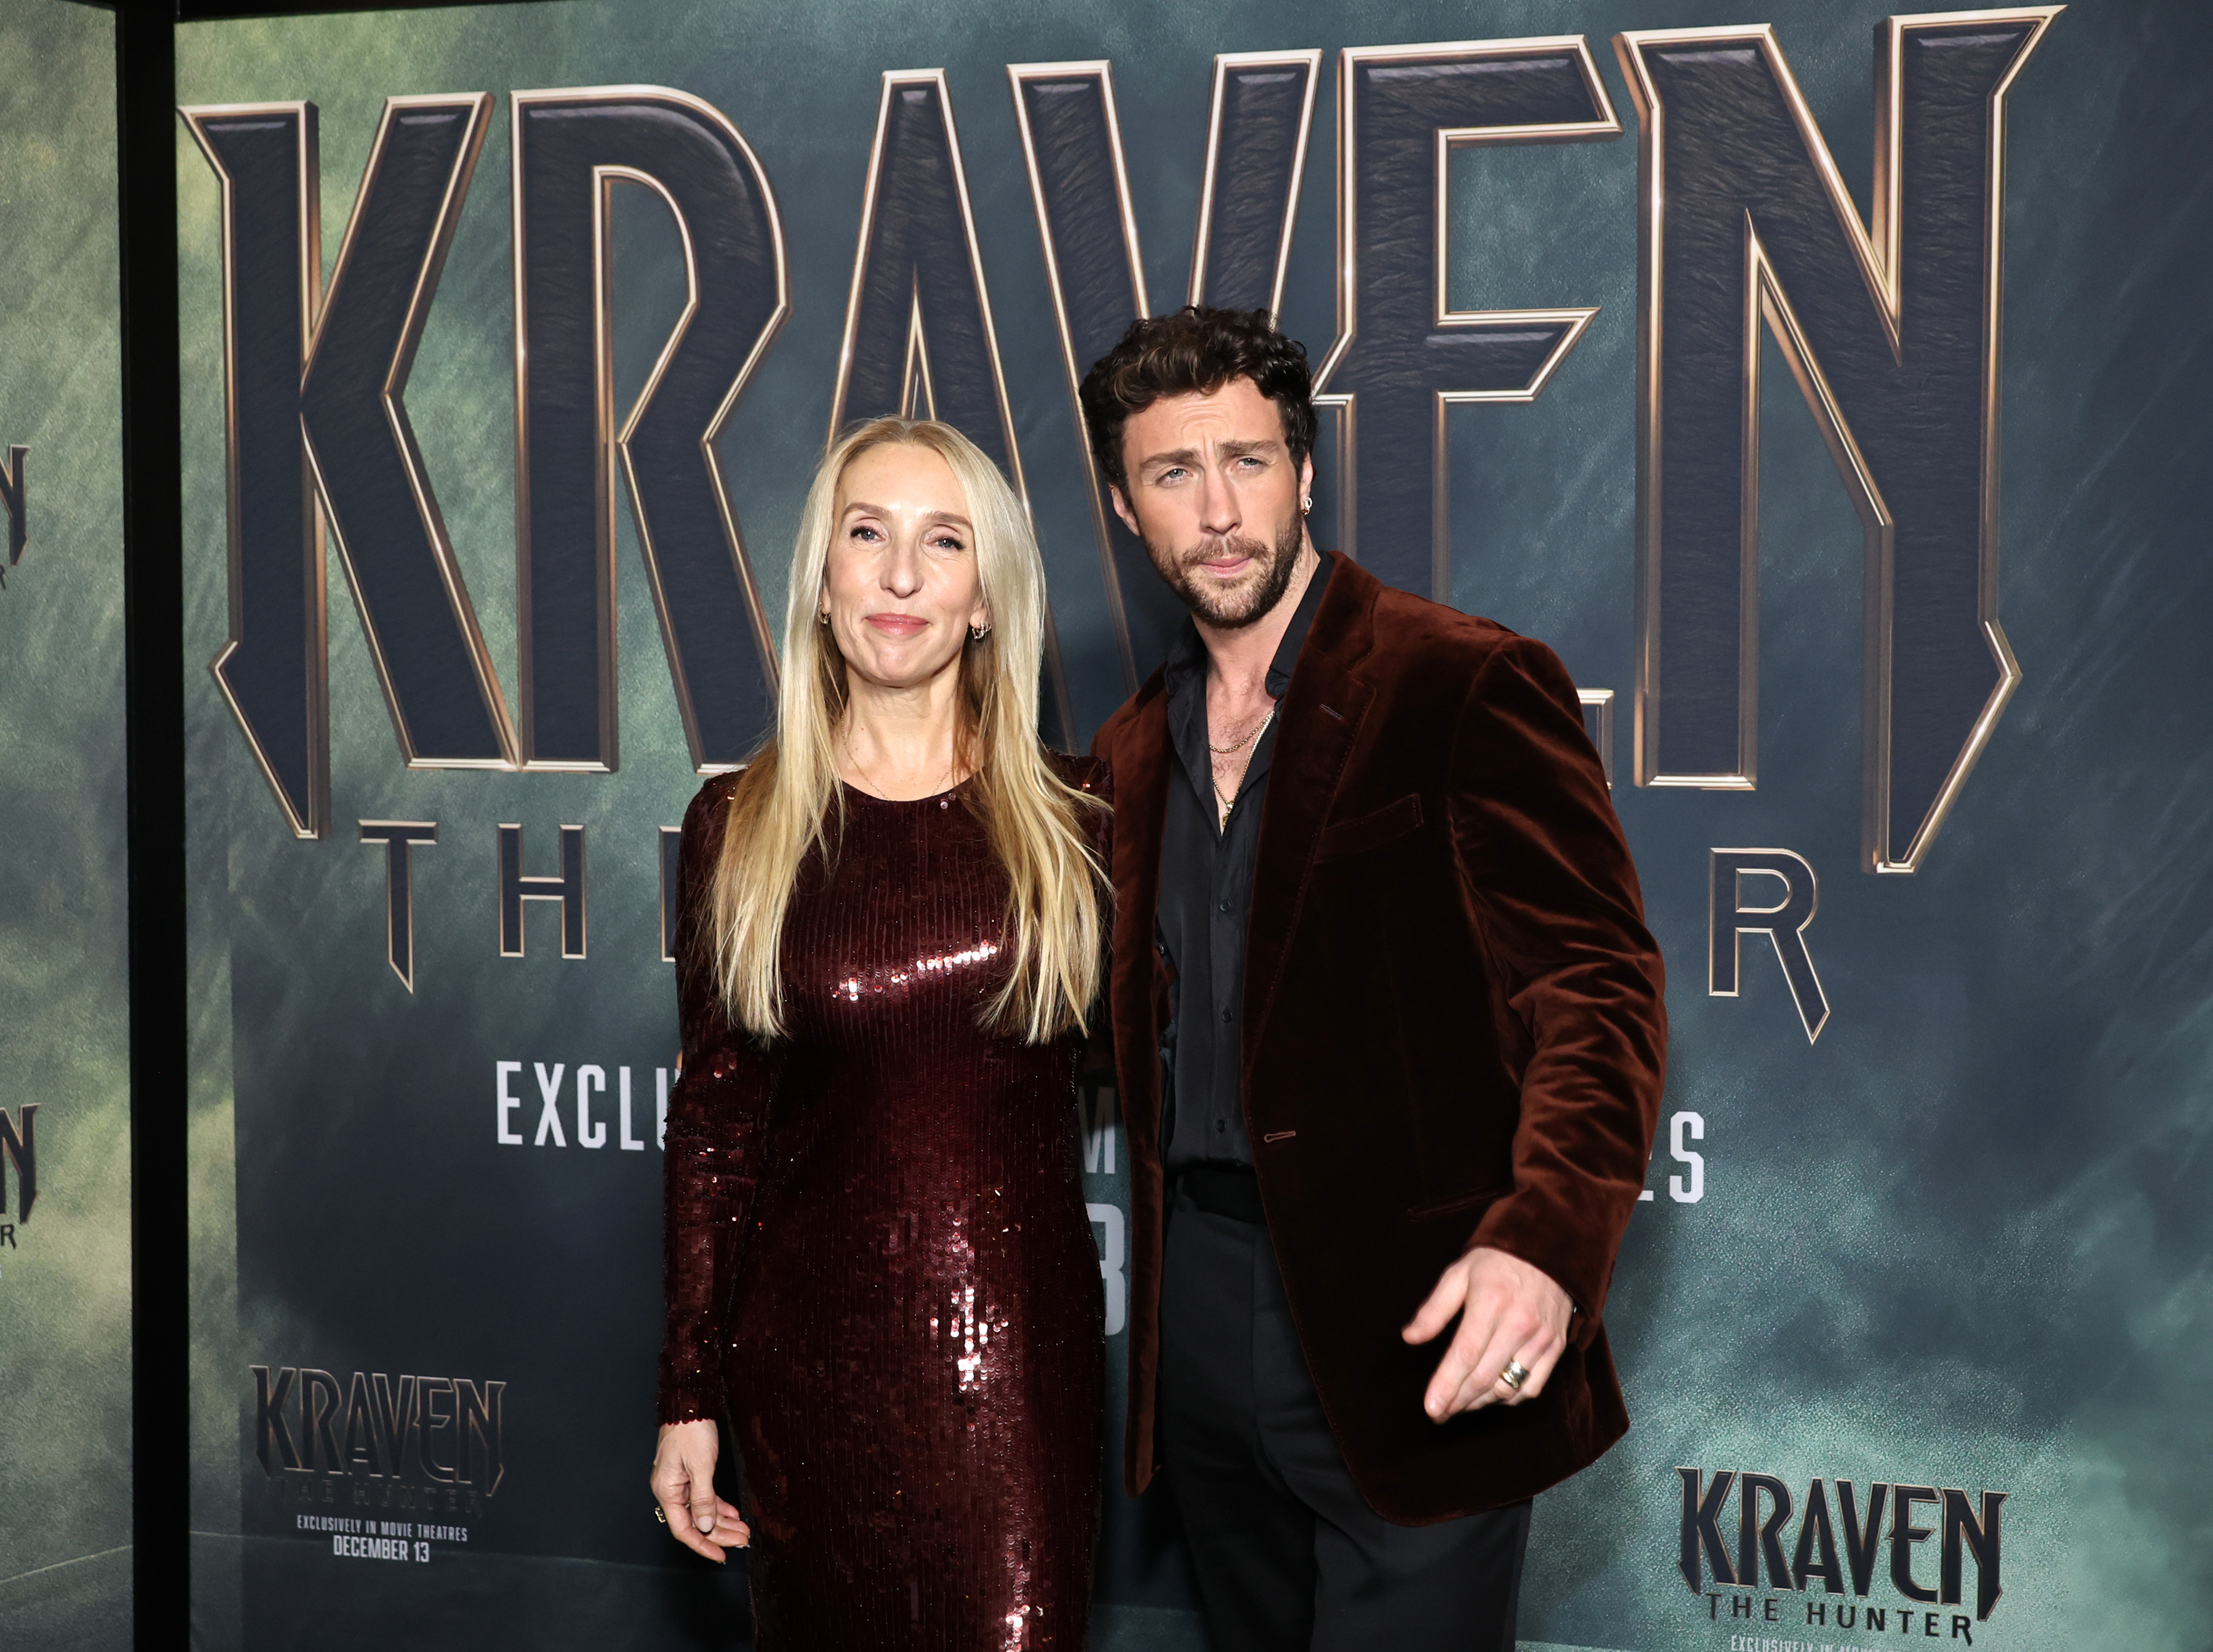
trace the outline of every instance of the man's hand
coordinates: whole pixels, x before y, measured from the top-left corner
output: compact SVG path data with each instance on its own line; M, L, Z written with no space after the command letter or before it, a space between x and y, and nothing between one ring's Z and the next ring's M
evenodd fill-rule
M1550 1276L1515 1257L1491 1247L1477 1247L1448 1267L1402 1335L1410 1344L1430 1341L1459 1314L1460 1326L1425 1391L1424 1409L1434 1422L1496 1403L1515 1405L1539 1395L1564 1345L1573 1303ZM1501 1376L1510 1361L1517 1361L1529 1372L1517 1390Z
M661 1426L650 1483L672 1536L692 1550L719 1564L725 1560L724 1550L748 1545L751 1533L735 1507L715 1494L712 1480L720 1444L716 1423L702 1420Z

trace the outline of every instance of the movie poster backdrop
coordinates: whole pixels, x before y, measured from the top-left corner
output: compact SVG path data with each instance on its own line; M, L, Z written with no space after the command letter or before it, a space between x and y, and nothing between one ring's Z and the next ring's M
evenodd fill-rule
M0 1622L15 1644L89 1650L127 1648L131 1633L131 1261L121 436L113 20L107 14L52 0L0 0L0 1373L6 1513L0 1520Z
M2213 1606L2205 1161L2213 760L2204 754L2213 570L2193 490L2206 445L2205 15L2183 0L2105 0L1914 18L1824 0L1127 6L645 3L576 3L186 26L179 46L195 1176L195 1613L209 1648L732 1646L747 1637L743 1581L677 1551L649 1505L662 1119L677 1047L668 955L672 834L700 777L739 762L762 729L802 491L833 428L893 410L954 420L1026 492L1053 598L1046 733L1077 748L1158 660L1179 614L1103 504L1073 412L1072 382L1134 316L1199 299L1274 308L1322 369L1317 535L1390 579L1550 642L1579 684L1669 963L1673 1059L1657 1145L1607 1311L1635 1421L1626 1442L1539 1505L1521 1610L1525 1644L1583 1648L2196 1648ZM1172 1510L1109 1487L1094 1645L1202 1645ZM1111 1084L1077 1098L1116 1407L1126 1348L1126 1147ZM52 540L1 599L44 600Z

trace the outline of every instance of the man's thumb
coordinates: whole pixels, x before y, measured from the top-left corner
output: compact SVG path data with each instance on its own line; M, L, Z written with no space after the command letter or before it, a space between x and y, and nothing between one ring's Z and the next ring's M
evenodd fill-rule
M1459 1305L1460 1293L1454 1289L1457 1276L1449 1271L1438 1283L1401 1333L1405 1341L1417 1344L1430 1340L1450 1319Z

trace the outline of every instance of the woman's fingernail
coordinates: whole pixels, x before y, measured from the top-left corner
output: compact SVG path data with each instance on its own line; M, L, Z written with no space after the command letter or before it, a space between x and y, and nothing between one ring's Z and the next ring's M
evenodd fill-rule
M711 1515L697 1517L697 1524L701 1533L710 1533L714 1528L714 1520Z

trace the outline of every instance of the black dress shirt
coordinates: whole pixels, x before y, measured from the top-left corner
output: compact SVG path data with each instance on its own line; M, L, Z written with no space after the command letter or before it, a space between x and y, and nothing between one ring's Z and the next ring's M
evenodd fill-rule
M1172 1177L1201 1164L1251 1169L1253 1161L1240 1094L1242 1000L1248 915L1266 783L1279 718L1272 716L1259 736L1226 825L1214 794L1206 715L1208 655L1194 626L1187 621L1172 644L1164 667L1168 730L1179 760L1177 777L1170 783L1163 840L1156 939L1174 973L1168 1022L1162 1034L1164 1169ZM1266 674L1265 692L1280 703L1287 689L1333 564L1324 558L1300 600Z

